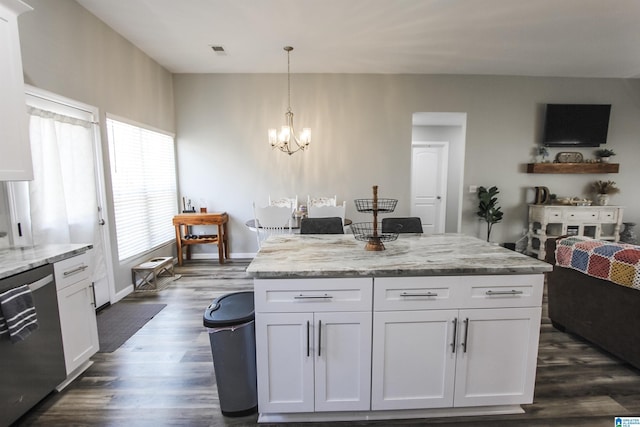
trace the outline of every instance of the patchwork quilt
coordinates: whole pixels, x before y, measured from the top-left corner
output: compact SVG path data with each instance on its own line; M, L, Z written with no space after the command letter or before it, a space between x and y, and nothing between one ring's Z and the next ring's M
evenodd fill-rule
M616 284L640 290L640 246L597 240L582 236L572 236L560 239L556 243L556 265L573 269L593 277L611 281Z

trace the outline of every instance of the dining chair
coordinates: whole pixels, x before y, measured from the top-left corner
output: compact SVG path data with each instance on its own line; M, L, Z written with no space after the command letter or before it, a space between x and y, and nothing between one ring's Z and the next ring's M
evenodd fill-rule
M423 229L420 217L389 217L382 219L382 233L423 233Z
M254 212L254 223L257 237L258 247L260 249L262 242L271 235L282 234L291 234L292 232L291 224L292 212L290 207L284 206L271 206L259 207L253 204Z
M310 218L333 217L340 217L344 224L346 209L346 202L344 202L340 205L334 206L315 206L311 205L307 207L307 216Z
M300 230L300 234L344 234L343 221L338 217L324 217L320 218L303 218L301 221Z
M307 208L311 206L336 206L337 204L337 196L329 197L322 196L318 197L313 197L313 198L309 195L308 194L307 201Z
M285 198L281 198L273 199L269 194L269 206L289 207L292 212L296 210L298 206L298 199L297 194L295 197L289 198L283 197Z

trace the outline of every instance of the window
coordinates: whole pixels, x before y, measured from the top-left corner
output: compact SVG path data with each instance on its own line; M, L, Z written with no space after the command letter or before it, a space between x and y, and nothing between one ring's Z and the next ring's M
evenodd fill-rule
M113 193L118 252L120 261L149 251L174 239L173 217L177 212L177 195L174 139L172 135L136 125L107 116L107 129Z

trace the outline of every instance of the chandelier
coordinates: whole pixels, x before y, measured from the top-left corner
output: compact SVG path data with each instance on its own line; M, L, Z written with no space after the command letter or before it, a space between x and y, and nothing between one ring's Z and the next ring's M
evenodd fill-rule
M308 149L311 139L311 128L304 128L300 134L296 135L293 122L293 113L291 109L290 71L290 53L294 48L290 46L285 46L284 49L287 53L287 62L288 104L288 108L286 114L286 124L282 126L279 133L275 128L268 129L269 142L272 148L277 148L290 155L298 151Z

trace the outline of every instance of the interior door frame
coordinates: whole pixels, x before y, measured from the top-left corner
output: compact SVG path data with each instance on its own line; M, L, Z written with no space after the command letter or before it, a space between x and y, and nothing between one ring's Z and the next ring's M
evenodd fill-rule
M410 207L411 216L417 216L414 210L415 189L416 185L413 178L413 174L415 166L414 161L414 151L416 148L439 147L440 151L439 159L440 165L440 173L439 204L440 204L438 213L439 217L438 226L434 233L444 233L446 228L447 185L448 169L449 141L413 141L411 147L411 168Z
M96 220L100 225L101 240L102 240L109 294L109 303L116 301L115 286L109 224L105 219L109 217L107 213L107 203L101 135L99 124L99 109L91 105L80 102L57 94L49 91L25 84L25 95L42 100L49 103L54 103L62 109L68 109L71 115L73 110L85 112L91 115L93 138L94 171L96 187L96 201L98 209L96 213Z

